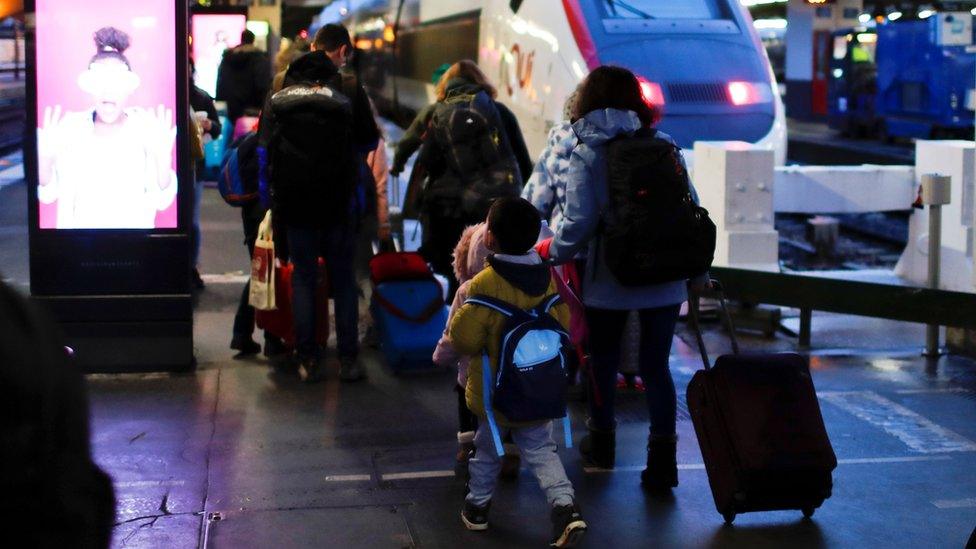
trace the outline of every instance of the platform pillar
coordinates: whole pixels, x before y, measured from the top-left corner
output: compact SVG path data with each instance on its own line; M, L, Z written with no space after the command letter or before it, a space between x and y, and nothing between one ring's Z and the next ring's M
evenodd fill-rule
M863 10L863 0L839 0L835 3L819 6L811 5L805 0L789 0L787 7L788 25L786 35L786 105L788 117L804 119L820 119L827 115L827 86L829 79L829 69L833 46L832 32L838 29L857 26L859 16Z

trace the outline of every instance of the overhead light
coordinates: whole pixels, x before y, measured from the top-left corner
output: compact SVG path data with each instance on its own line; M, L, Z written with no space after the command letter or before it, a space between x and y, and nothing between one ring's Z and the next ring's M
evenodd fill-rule
M903 15L903 13L899 11L894 11L890 13L887 16L890 21L894 21L900 19Z
M918 16L919 19L926 19L930 17L935 14L935 11L930 9L927 9L919 11Z
M871 21L872 18L870 14L866 13L861 13L858 18L859 22L865 24Z

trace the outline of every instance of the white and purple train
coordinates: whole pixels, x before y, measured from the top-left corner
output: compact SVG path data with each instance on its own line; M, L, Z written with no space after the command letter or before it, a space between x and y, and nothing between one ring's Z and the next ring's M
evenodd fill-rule
M626 67L641 77L646 99L663 107L664 117L659 126L689 152L695 141L745 141L775 150L778 163L785 161L786 131L784 111L770 64L748 11L734 0L337 0L318 17L317 24L341 20L350 27L363 54L360 68L369 89L380 105L404 115L421 108L433 99L432 71L442 63L473 58L498 85L500 98L518 115L531 154L540 153L549 128L561 119L564 101L591 69L603 63Z

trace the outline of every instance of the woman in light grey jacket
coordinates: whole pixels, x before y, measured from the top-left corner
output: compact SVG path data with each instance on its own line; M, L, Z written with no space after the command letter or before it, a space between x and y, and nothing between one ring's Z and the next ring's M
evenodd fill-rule
M599 242L602 238L599 231L609 203L607 175L606 144L612 139L632 135L642 128L652 128L660 115L643 100L637 78L626 69L604 66L594 70L584 82L578 109L581 116L572 125L579 143L573 151L566 177L566 206L563 219L550 246L550 257L557 263L569 261L581 251L586 251L587 260L583 284L583 297L590 333L590 347L595 380L589 396L590 416L587 423L589 434L580 446L586 465L612 469L615 455L614 395L617 369L620 362L621 339L629 310L638 310L641 323L640 372L645 384L650 420L647 469L642 473L642 483L650 488L669 489L677 485L676 452L676 394L669 368L669 354L681 304L687 299L687 280L635 287L621 285L607 266ZM658 132L657 137L671 140L666 134ZM694 282L701 285L707 278Z

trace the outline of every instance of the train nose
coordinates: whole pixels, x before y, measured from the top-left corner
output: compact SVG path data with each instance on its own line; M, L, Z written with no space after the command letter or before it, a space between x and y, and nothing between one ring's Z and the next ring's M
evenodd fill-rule
M627 67L637 74L647 88L653 87L655 103L664 113L659 128L668 133L684 148L691 148L694 141L717 140L738 140L756 143L769 135L774 126L776 112L774 91L767 72L753 50L737 42L715 43L711 40L660 39L653 38L608 48L601 52L601 63Z

